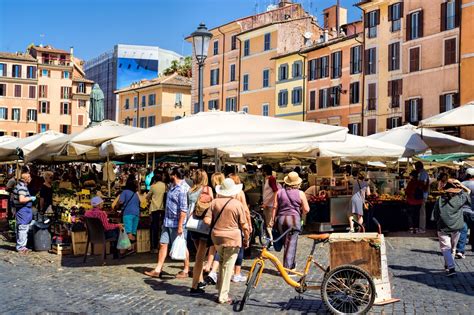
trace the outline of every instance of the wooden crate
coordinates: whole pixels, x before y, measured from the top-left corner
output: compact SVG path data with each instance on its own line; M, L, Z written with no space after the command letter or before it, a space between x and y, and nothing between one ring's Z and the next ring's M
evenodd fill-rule
M150 238L150 230L148 229L139 229L141 230L137 230L137 252L140 253L150 252L151 247Z
M70 255L72 252L71 247L70 245L54 244L52 245L52 249L48 252L62 256L65 255Z
M150 230L148 229L140 229L138 230L137 231L137 242L142 241L150 241Z
M76 256L80 255L84 255L87 242L87 235L86 231L83 231L79 232L73 232L71 233L72 243L72 250L74 255ZM94 255L98 255L102 254L102 245L95 245L94 250ZM108 254L110 254L110 243L107 243L106 252ZM90 244L89 247L88 253L91 254L92 250L92 244Z

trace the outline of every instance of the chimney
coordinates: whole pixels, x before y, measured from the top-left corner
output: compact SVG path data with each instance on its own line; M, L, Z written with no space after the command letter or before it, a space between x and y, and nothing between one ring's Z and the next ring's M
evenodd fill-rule
M279 3L279 5L278 5L280 8L283 7L293 4L291 0L280 0Z
M72 46L70 47L70 51L71 59L73 57L74 51L74 47Z
M339 26L347 24L347 9L339 6L339 10L337 10L337 6L335 5L328 8L327 8L323 11L324 21L324 28L327 29L336 29L336 35L338 31L337 28L337 24L339 24ZM339 21L337 21L337 11L339 11Z

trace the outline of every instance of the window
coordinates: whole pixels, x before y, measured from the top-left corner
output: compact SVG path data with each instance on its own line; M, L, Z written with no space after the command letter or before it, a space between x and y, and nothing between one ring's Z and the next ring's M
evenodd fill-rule
M35 133L33 132L26 132L26 137L29 137L35 135Z
M41 76L44 77L50 77L50 71L46 69L42 69L41 72Z
M450 30L459 27L460 7L460 0L452 0L454 1L449 1L441 3L441 16L440 31Z
M312 91L310 91L309 100L310 101L309 108L310 111L314 111L316 108L316 91L314 90Z
M21 87L23 86L19 85L15 85L14 88L14 96L20 98L21 96Z
M406 23L407 23L407 27L406 40L411 40L423 37L423 12L421 9L420 11L414 12L408 15Z
M156 94L149 94L148 97L148 105L151 106L156 105Z
M64 99L70 99L71 97L71 87L61 87L61 98Z
M279 66L279 72L278 70L279 77L279 81L287 80L288 78L288 64L283 64Z
M376 74L376 66L377 62L376 57L376 48L373 48L365 50L365 73L368 75L372 74Z
M387 118L387 129L391 129L402 126L402 117L389 117L391 118Z
M39 133L46 132L48 129L49 131L49 124L39 124L38 127L38 131Z
M235 97L229 97L231 98L226 98L226 110L227 112L234 111L235 113L236 109L236 102L237 98Z
M208 109L211 110L218 110L219 108L219 100L217 99L213 99L215 100L209 100L208 103Z
M146 106L146 95L142 95L141 100L141 106L144 107Z
M138 108L138 97L136 96L134 96L134 107L135 109Z
M137 119L135 116L132 121L132 125L133 127L137 127Z
M264 51L267 51L271 49L271 35L270 33L266 33L264 36Z
M230 77L229 81L233 82L234 81L236 80L236 66L235 64L231 64L230 67Z
M329 89L322 89L320 90L319 91L319 107L320 109L327 108L329 105Z
M269 83L269 76L270 74L268 69L264 69L266 70L263 70L263 74L262 75L263 79L263 83L262 84L263 88L265 88L270 86Z
M12 65L12 77L17 78L21 78L21 74L22 66L20 65Z
M278 94L278 106L282 107L286 107L288 103L288 91L286 90L280 90Z
M215 40L213 43L213 55L218 55L219 51L219 44L218 40Z
M237 47L237 37L236 35L232 35L231 40L231 50L235 50Z
M331 77L332 79L336 78L340 78L342 74L342 51L338 51L331 54L331 60L332 68Z
M27 120L30 121L37 121L37 110L35 109L28 109L27 112Z
M243 77L243 88L242 86L243 91L248 91L249 89L249 76L248 74L244 74Z
M292 90L292 104L295 105L300 105L302 102L302 89L301 87L297 87Z
M195 114L200 112L200 108L199 103L195 103L194 105L194 109L193 113Z
M34 98L32 99L36 98L36 86L34 86L30 85L29 88L29 98Z
M50 112L50 107L49 102L45 101L41 101L40 103L39 101L39 113L44 114L49 114Z
M392 108L399 108L400 106L400 95L401 97L403 90L402 92L403 83L402 79L396 79L398 80L394 80L388 81L388 96L391 97L390 106Z
M319 78L324 78L329 77L329 56L325 56L320 58L320 71Z
M60 110L61 115L70 115L71 113L71 104L66 102L62 102L64 103L61 103L61 112Z
M359 103L360 93L360 86L359 82L354 82L350 84L350 98L350 104L355 104Z
M85 100L79 100L78 103L78 107L86 107L87 101Z
M8 108L4 107L0 107L0 120L7 120L8 118Z
M62 78L65 79L69 79L70 77L70 72L68 71L62 71Z
M12 120L19 122L21 118L21 110L18 108L13 108L12 111Z
M302 65L303 65L301 61L297 61L293 63L292 68L292 77L295 78L300 78L302 75Z
M129 99L127 99L129 98L125 99L125 103L124 107L127 111L128 110L130 105L129 104Z
M269 105L267 104L263 104L262 107L262 116L269 116Z
M389 55L388 58L388 70L391 71L395 70L399 70L400 66L400 44L401 43L397 42L389 45L388 48Z
M308 66L308 72L309 80L316 80L322 78L328 77L329 75L329 56L326 56L311 60L310 59Z
M6 96L6 84L1 84L0 82L0 96Z
M409 68L410 72L420 71L420 47L414 47L409 50Z
M65 134L70 134L71 130L70 125L60 125L60 132L64 133Z
M444 41L444 64L446 65L455 64L456 62L456 38L452 38Z
M77 125L82 126L84 125L84 115L77 115Z
M147 118L148 117L140 117L140 128L146 128Z
M248 113L248 109L249 111L248 106L244 106L242 109L242 110L244 113Z
M22 134L18 131L12 131L11 134L14 138L15 137L20 138L20 134Z
M79 82L76 90L78 94L79 93L86 93L86 84L83 82Z
M369 136L376 133L376 119L368 119L367 122L367 135Z
M380 10L375 10L365 14L365 27L368 28L368 35L366 35L370 38L375 38L377 35L377 27L380 23Z
M149 116L148 119L148 128L155 126L156 122L156 118L153 114L153 116Z
M388 21L391 21L391 26L390 31L393 32L399 31L401 28L401 18L403 14L403 4L404 3L401 2L390 5L388 9Z
M183 107L182 106L182 102L183 94L181 93L176 93L175 96L175 106Z
M376 95L376 83L370 83L372 84L368 84L368 110L376 110L376 100L377 102Z
M0 63L0 76L7 76L7 65L3 63Z
M440 95L440 113L442 113L453 109L459 107L459 94L457 93L450 93L448 94Z
M422 118L422 101L421 97L416 99L412 99L405 102L405 122L417 125L418 123Z
M47 85L39 85L39 98L47 98Z
M350 74L357 74L361 72L362 70L362 53L361 55L362 50L362 46L360 44L359 46L351 47L350 54Z
M335 107L340 105L340 100L341 86L334 86L329 89L329 103L328 105L332 107Z
M317 63L318 59L313 59L308 61L308 79L309 81L316 80L317 78Z
M219 69L211 69L210 72L210 84L211 86L218 85L219 83Z
M34 79L36 78L36 67L34 66L27 66L27 78Z
M353 135L356 135L360 136L361 134L361 123L350 123L352 124L348 124L349 133Z
M249 56L250 54L250 40L245 40L244 43L244 56Z

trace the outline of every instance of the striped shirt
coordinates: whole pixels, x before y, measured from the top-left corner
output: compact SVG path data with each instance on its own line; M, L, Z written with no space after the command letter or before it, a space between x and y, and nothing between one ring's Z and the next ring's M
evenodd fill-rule
M22 225L26 225L31 223L32 217L32 204L31 200L26 203L20 203L19 198L21 196L30 197L30 194L26 184L23 180L19 180L16 186L13 191L13 197L14 205L16 209L16 220L17 224Z
M172 185L170 189L167 194L165 215L164 222L164 227L174 228L178 228L179 219L182 212L187 212L188 208L188 198L187 194L190 188L188 184L183 180L177 185ZM185 223L183 220L183 224Z

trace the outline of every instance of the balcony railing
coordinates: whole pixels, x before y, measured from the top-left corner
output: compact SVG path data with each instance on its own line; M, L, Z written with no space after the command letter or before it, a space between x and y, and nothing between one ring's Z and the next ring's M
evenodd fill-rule
M72 66L72 62L69 60L47 59L42 59L40 64L49 65L66 66Z

